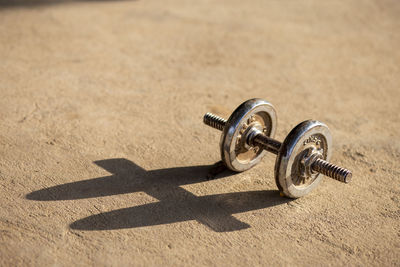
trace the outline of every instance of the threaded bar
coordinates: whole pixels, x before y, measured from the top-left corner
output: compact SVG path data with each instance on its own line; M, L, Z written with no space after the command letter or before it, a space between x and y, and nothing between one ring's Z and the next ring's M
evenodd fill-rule
M224 128L226 124L227 120L224 119L218 116L211 113L206 113L204 116L203 121L205 124L209 126L222 131Z
M266 150L277 155L281 146L281 142L278 141L265 135L266 134L258 134L254 139L254 141L253 142L258 145L260 145Z
M312 170L323 174L329 177L334 179L345 183L349 183L351 181L352 175L351 171L348 170L344 168L342 168L333 164L321 159L317 159L313 162L312 166Z

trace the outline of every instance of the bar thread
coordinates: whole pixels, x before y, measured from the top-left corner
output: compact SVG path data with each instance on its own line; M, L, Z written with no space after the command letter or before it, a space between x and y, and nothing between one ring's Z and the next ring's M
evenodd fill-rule
M312 165L312 170L316 171L336 180L346 183L348 183L351 181L352 175L351 171L328 162L322 159L316 159Z
M206 113L204 116L203 121L205 124L221 131L223 130L226 124L227 120L224 119L218 116L211 113Z

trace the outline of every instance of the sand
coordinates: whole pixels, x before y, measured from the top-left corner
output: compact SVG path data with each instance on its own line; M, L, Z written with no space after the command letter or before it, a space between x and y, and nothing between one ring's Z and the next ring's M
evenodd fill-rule
M0 9L0 266L65 266L80 265L113 266L192 266L317 265L398 266L400 261L400 141L400 3L396 1L215 1L146 0L132 1L79 1L1 0ZM266 99L276 107L278 118L276 138L281 141L296 124L307 119L321 120L329 126L333 136L332 161L353 171L353 181L346 185L327 178L310 194L295 201L280 197L274 179L275 156L269 153L259 165L243 173L222 172L209 181L207 175L219 159L219 132L204 125L201 118L208 110L227 117L241 102L254 97Z

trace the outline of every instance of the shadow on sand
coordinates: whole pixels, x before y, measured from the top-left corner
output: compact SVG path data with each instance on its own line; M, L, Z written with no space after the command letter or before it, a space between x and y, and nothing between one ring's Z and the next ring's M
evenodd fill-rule
M232 214L265 208L289 202L289 199L280 197L278 191L254 191L201 196L197 196L179 186L207 181L206 177L211 173L215 174L215 168L219 169L218 178L234 174L230 172L221 170L219 163L212 166L195 166L163 169L147 171L127 159L118 158L93 162L114 175L58 185L29 193L26 198L32 200L45 201L72 200L115 195L142 191L159 200L158 202L93 215L73 222L69 227L79 230L107 230L139 227L166 224L191 220L196 220L217 232L222 232L238 230L249 228L249 225L236 219Z

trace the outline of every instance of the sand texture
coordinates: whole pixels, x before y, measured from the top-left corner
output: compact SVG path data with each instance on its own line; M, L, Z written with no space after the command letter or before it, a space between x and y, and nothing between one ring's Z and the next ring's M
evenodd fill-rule
M136 1L0 0L0 266L292 266L352 265L359 266L400 266L400 2L395 0L323 1L226 1L140 0ZM353 182L346 185L326 177L311 195L295 200L280 197L274 179L275 156L269 153L259 165L243 173L224 171L208 182L207 177L220 159L219 144L220 132L202 124L202 116L209 111L227 117L243 101L255 97L266 99L275 106L278 116L276 139L282 140L295 125L307 119L321 120L330 127L333 138L332 161L353 171Z

